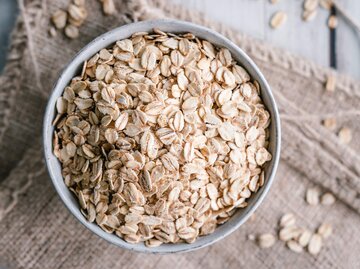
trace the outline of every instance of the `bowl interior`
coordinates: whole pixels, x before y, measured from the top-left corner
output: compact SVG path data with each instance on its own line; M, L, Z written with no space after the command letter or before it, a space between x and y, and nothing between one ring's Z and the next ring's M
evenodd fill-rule
M43 131L44 139L44 147L45 157L51 179L59 195L67 207L78 220L89 229L101 237L114 244L127 249L143 252L156 253L168 253L181 252L193 250L206 246L228 235L246 221L259 205L268 191L273 180L279 159L280 147L280 122L277 108L269 86L261 73L257 67L247 55L233 43L219 34L209 29L186 22L170 20L156 20L130 24L115 29L102 35L91 42L78 53L64 70L55 85L47 106L44 122L44 127ZM118 40L127 38L136 32L146 31L151 32L153 28L157 28L165 32L180 33L190 32L200 38L205 39L219 47L225 47L229 49L233 57L248 71L252 78L258 81L261 87L261 96L267 108L271 115L270 136L270 143L269 150L274 158L265 166L265 182L264 186L260 188L258 192L253 194L248 201L248 206L243 209L239 209L230 220L216 228L215 232L209 235L200 237L192 244L181 243L175 244L164 244L155 248L147 248L143 243L135 244L130 244L113 234L108 234L95 224L87 222L84 216L80 213L78 202L65 185L61 173L61 168L60 163L54 155L52 151L52 141L54 128L51 124L56 114L55 109L56 100L61 94L72 78L80 73L83 62L103 48L111 45Z

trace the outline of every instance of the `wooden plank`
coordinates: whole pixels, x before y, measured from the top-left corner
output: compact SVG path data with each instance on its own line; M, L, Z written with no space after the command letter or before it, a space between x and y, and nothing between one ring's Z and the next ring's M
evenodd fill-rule
M314 21L305 23L302 19L302 0L293 0L291 1L283 0L273 6L268 0L228 0L222 1L220 5L218 0L172 0L172 1L203 12L211 18L222 22L238 30L258 38L268 41L274 45L288 50L291 52L312 60L323 66L329 66L329 32L326 25L327 19L327 11L319 9L318 15ZM288 14L288 21L282 28L275 30L269 26L269 22L273 14L281 9Z
M172 2L186 6L188 8L197 10L205 13L210 18L214 20L219 21L235 29L261 39L264 38L264 9L263 0L225 0L221 1L217 0L171 0Z
M337 49L338 69L342 72L351 75L356 78L360 80L360 32L355 31L339 14L338 16L339 20L339 24L337 28ZM343 0L339 2L350 15L356 20L360 23L360 1L356 0Z

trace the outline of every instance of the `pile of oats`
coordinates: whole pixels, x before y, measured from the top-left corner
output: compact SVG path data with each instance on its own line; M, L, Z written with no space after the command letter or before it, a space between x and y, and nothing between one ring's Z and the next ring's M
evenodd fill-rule
M175 35L154 29L154 33L135 33L131 38L118 41L111 48L103 49L85 62L80 76L74 77L62 96L58 98L56 107L58 113L55 120L54 153L62 164L62 172L66 185L78 197L82 212L89 222L96 222L105 232L114 233L128 242L133 243L144 241L147 246L157 246L163 243L194 242L198 236L211 234L218 225L227 221L237 209L246 207L248 198L264 184L264 164L272 158L267 149L268 145L270 116L260 97L259 84L251 79L247 71L233 59L228 49L215 47L207 41L198 39L193 34Z

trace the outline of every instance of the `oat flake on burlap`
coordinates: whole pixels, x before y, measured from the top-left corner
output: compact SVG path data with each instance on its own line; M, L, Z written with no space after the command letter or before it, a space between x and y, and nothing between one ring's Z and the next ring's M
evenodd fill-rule
M70 41L60 33L54 38L48 37L49 17L57 8L66 8L68 1L19 0L20 14L12 39L8 62L4 73L0 78L0 266L7 268L109 268L115 266L121 268L232 268L293 268L295 263L297 268L360 268L360 262L357 256L360 251L360 157L357 153L360 149L360 126L358 105L360 101L360 83L268 45L237 32L219 23L211 21L195 11L175 6L164 0L149 0L117 1L116 16L102 17L100 1L87 0L89 17L80 30L80 38ZM53 84L62 69L78 50L95 37L114 27L136 20L154 19L162 17L174 18L191 21L215 29L231 39L247 52L259 66L271 85L281 113L283 136L282 157L276 180L268 196L257 211L256 216L227 238L209 247L190 253L160 256L132 253L109 244L88 231L68 212L53 189L42 160L41 137L41 128L44 109ZM246 240L249 234L275 232L280 217L287 212L294 212L300 225L313 230L323 222L332 223L334 233L325 241L320 253L314 257L305 252L299 254L291 252L279 241L271 248L261 249L252 241ZM338 201L330 207L320 205L311 207L304 200L306 189L317 185L335 195ZM346 126L352 128L353 138L349 145L342 144L334 132L321 125L321 119L336 116L339 128ZM329 74L336 74L336 91L329 93L323 89Z

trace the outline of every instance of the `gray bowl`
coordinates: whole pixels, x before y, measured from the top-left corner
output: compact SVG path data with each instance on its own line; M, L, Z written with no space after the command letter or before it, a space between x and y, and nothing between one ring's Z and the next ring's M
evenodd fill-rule
M207 28L187 22L172 20L154 20L129 24L110 31L100 36L91 42L80 51L71 61L63 71L54 87L48 103L44 118L43 137L44 152L47 166L51 179L56 190L63 202L70 211L83 225L96 234L109 242L126 249L147 253L167 253L184 252L198 249L209 245L229 235L233 232L245 222L263 201L271 186L276 172L279 160L281 139L280 124L280 120L277 107L270 88L265 78L253 61L239 48L235 44L218 33ZM103 48L107 47L116 41L122 39L127 38L136 32L146 31L151 32L153 28L157 28L165 32L180 33L190 32L201 38L209 41L219 47L225 47L229 49L235 59L248 71L252 78L258 81L261 87L261 95L264 102L271 115L270 136L270 145L269 150L273 157L265 168L265 182L264 186L260 188L258 192L253 194L248 201L248 205L245 209L240 209L232 216L228 222L216 228L215 232L209 235L200 237L192 244L183 243L171 244L164 244L158 247L152 248L148 248L142 243L134 244L130 244L113 234L109 234L104 231L94 223L89 223L81 213L78 202L65 185L61 173L61 165L53 153L52 141L54 128L53 129L52 122L56 114L55 107L56 101L72 78L81 72L82 63Z

